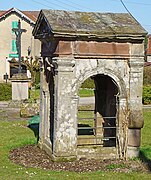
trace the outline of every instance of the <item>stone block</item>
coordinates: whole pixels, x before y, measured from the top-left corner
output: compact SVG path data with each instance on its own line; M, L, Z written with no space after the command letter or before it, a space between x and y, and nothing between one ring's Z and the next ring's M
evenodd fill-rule
M129 129L128 132L128 146L135 147L139 147L140 145L141 130L142 129Z

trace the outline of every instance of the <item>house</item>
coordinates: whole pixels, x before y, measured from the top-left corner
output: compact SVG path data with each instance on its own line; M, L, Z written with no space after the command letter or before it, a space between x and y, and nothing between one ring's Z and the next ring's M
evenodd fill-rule
M39 40L35 40L32 34L32 31L34 27L37 17L39 13L38 11L21 11L15 8L12 8L6 11L0 11L0 82L4 81L4 77L7 73L9 79L13 74L18 72L17 67L18 69L18 56L16 42L16 37L15 32L12 31L12 28L18 28L18 25L19 19L21 24L21 28L26 30L26 32L23 32L21 36L21 56L25 58L28 57L28 58L33 57L39 56L40 48L40 44L41 44ZM23 70L26 71L26 66L23 64L21 65Z
M151 35L150 33L147 37L147 43L146 47L147 45L145 53L146 57L145 55L146 58L146 61L149 62L151 62ZM146 63L145 64L146 67L146 64L148 65L151 63Z
M141 129L143 126L142 103L143 70L144 60L144 40L147 33L141 25L129 13L104 13L68 11L50 10L41 10L36 22L33 32L34 37L42 42L41 54L42 58L41 69L41 98L39 142L39 146L49 154L54 161L70 161L83 158L95 159L138 157L141 137ZM89 78L93 78L95 85L95 107L91 110L93 114L93 118L87 118L90 112L88 108L84 110L85 117L80 118L79 114L81 110L78 108L79 104L79 90L83 82Z

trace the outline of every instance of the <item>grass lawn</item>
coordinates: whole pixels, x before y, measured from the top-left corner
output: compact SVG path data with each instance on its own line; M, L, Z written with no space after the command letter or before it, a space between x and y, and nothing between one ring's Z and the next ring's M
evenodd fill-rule
M89 97L94 96L94 90L93 89L81 88L79 91L79 96L82 97Z
M23 180L21 179L29 180L27 179L42 180L46 179L53 180L61 180L67 179L72 180L77 179L81 180L85 179L89 180L98 179L96 180L103 179L109 179L122 180L139 179L143 180L144 179L151 179L151 174L137 173L115 173L111 172L107 173L99 171L95 172L87 173L63 172L51 171L42 169L30 168L26 168L20 165L17 165L11 162L8 157L9 155L9 151L14 148L23 146L27 144L32 144L36 143L36 139L32 131L26 127L27 123L29 123L25 120L17 121L8 121L0 119L0 138L1 136L0 145L0 179L11 180L18 180L16 179ZM151 126L151 110L149 111L144 111L145 125L143 130L142 131L142 144L141 151L143 155L147 160L151 161L151 130L150 132Z
M151 110L145 110L144 113L144 128L142 130L142 140L141 153L142 159L143 157L150 166L151 168Z

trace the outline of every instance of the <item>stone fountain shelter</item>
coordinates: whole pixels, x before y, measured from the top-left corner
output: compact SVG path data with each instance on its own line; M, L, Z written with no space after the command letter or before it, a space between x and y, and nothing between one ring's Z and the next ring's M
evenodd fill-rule
M33 34L35 38L40 40L42 44L41 49L41 81L40 134L39 146L49 154L54 161L70 161L82 158L96 158L98 159L135 157L139 155L139 151L141 135L141 128L143 127L142 102L143 67L144 63L144 40L147 33L137 21L134 17L127 13L105 13L83 12L70 12L59 10L41 10L34 29ZM93 120L94 127L87 125L79 126L78 121L78 108L79 100L78 91L84 81L89 78L93 79L95 84L95 107L93 111L94 116ZM87 129L87 134L80 133Z

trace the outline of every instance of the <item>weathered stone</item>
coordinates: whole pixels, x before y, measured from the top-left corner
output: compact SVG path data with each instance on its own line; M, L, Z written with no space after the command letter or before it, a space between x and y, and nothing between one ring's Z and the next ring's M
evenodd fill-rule
M21 73L22 74L16 74L11 78L12 84L12 100L15 101L21 101L27 99L28 99L28 83L30 80L28 79L26 75Z
M114 54L115 56L117 55L121 55L121 56L125 55L129 56L129 48L130 50L129 44L120 43L116 43L112 42L113 43L101 42L92 42L94 41L90 42L81 41L75 44L75 52L76 54L89 56L91 55L96 56L101 55L99 56L104 55L109 56Z
M40 14L33 33L35 37L41 40L42 44L41 52L43 59L43 64L41 67L41 92L40 115L41 119L40 126L40 147L46 151L51 156L54 161L68 161L83 158L115 158L132 157L138 155L140 143L140 130L143 126L142 109L142 93L144 53L144 39L147 33L134 18L128 14L104 13L94 13L74 12L56 11L42 10ZM91 134L87 135L78 134L78 120L77 116L78 98L78 91L84 81L91 77L95 83L95 103L94 116L99 113L100 117L94 118L95 123L93 128L88 125L91 130ZM100 128L103 123L102 130Z
M23 117L31 117L36 115L39 114L40 110L40 102L36 102L38 103L22 103L20 109L20 116Z
M140 145L140 143L141 139L140 141L141 133L141 129L129 129L128 132L128 146L137 147L141 146Z
M130 112L129 119L129 128L136 128L134 129L138 128L142 128L144 124L144 121L142 112L139 110L133 110Z

